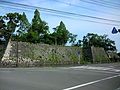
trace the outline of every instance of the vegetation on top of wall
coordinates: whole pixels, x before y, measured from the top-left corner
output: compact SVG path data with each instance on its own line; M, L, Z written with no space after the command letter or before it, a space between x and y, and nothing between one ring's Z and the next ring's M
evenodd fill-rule
M9 13L3 16L0 16L0 35L4 36L7 42L8 40L9 42L10 37L12 40L18 41L34 43L43 43L52 45L56 44L54 45L64 45L69 41L71 42L69 43L75 42L76 35L73 34L68 31L63 21L61 21L59 25L53 28L54 32L52 33L50 33L48 23L45 21L41 19L40 12L36 9L34 13L34 16L32 20L32 24L31 22L30 24L26 16L25 12L22 13L24 14L16 13L17 12L13 13Z

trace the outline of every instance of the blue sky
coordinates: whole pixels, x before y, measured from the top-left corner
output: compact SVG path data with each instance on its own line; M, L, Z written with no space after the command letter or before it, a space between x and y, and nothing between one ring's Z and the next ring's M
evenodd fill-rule
M57 3L56 0L4 0L7 1L14 2L24 4L41 7L47 8L64 11L86 15L98 17L109 19L112 19L120 21L120 11L119 12L120 4L120 0L96 0L95 4L88 3L86 3L92 1L90 0L57 0ZM120 28L120 22L119 23L102 20L99 20L83 17L70 16L73 18L65 18L57 16L50 15L54 13L52 13L46 12L42 10L40 10L41 18L47 22L50 27L50 31L52 32L53 30L51 29L55 27L60 24L58 23L61 21L63 21L64 22L67 28L70 32L78 35L77 38L78 39L82 39L82 37L88 33L96 33L100 35L107 34L109 38L115 41L118 51L120 51L120 33L114 34L111 33L113 27L115 26L117 29ZM25 12L30 22L31 22L32 19L34 14L33 15L34 11L33 9L29 10L26 8L14 7L15 8L14 10L12 5L6 5L0 4L0 15L3 15L10 12L18 12L20 13ZM119 26L103 24L99 23L95 23L86 21L83 20L90 20L105 23L116 24ZM103 4L101 5L97 5L101 3ZM84 8L88 8L88 9L82 9ZM87 10L89 9L93 9L91 10ZM84 2L85 1L86 1L88 2ZM81 8L82 6L83 8ZM73 19L74 18L76 19Z

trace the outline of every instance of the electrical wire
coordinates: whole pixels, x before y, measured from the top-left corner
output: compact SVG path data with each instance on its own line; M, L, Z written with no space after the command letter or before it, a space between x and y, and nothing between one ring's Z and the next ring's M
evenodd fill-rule
M113 22L120 23L120 21L116 20L108 19L100 17L92 16L86 15L75 13L63 11L52 9L47 8L39 7L28 5L16 3L5 1L2 0L0 1L3 5L4 3L11 4L14 6L19 7L28 7L36 9L36 8L41 10L50 12L54 13L63 14L75 16L80 17L84 17L93 19L106 21Z
M78 20L86 21L89 22L103 24L110 25L114 26L112 25L116 26L120 26L117 24L112 24L114 23L110 24L112 23L105 23L96 21L83 19L71 17L70 16L66 16L53 13L47 12L44 13L52 16L61 17L69 19ZM1 6L0 4L0 7L3 7L15 10L16 9L16 10L20 10L24 11L22 10L27 11L34 11L32 10L27 9L27 10L24 8L25 9L21 8L22 9L10 7L6 6Z
M117 7L113 7L100 3L98 3L94 1L94 2L83 0L78 0L89 4L97 5L108 8L114 9L119 11L119 8Z
M94 9L89 8L82 6L74 4L70 4L72 3L62 1L54 0L55 2L62 3L67 5L76 7L84 9L95 12L101 12L103 14L112 15L116 16L120 16L120 15L108 12L104 11L102 11Z
M120 6L116 5L117 4L108 3L104 1L96 0L91 0L89 1L95 2L100 4L104 4L104 5L112 7L111 6L113 7L120 8Z
M110 2L110 0L109 1L103 0L101 0L101 1L112 4L120 6L120 3L117 2L116 4L115 1L115 0L114 1L114 2Z

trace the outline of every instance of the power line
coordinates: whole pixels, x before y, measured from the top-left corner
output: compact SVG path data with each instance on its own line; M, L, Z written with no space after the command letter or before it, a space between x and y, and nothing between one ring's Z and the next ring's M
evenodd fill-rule
M100 3L98 3L94 1L93 2L84 0L78 0L80 1L91 4L96 5L102 6L107 8L116 9L114 10L119 10L119 8L117 7L113 7Z
M25 11L32 11L28 9L28 10L21 8L22 9L18 8L15 8L7 6L1 5L0 6L0 7L9 8L10 9L17 10L21 10L22 12ZM9 11L10 11L10 10L9 9Z
M117 5L112 3L107 3L109 2L98 0L100 1L96 0L91 0L89 1L96 2L97 3L106 5L111 7L112 6L113 7L120 8L120 6Z
M101 0L101 1L112 4L120 6L120 3L110 2L110 0L109 1ZM114 0L114 1L115 1L116 0Z
M80 20L94 23L98 23L103 24L110 25L114 26L112 25L116 26L120 26L118 24L114 24L101 22L97 21L89 20L77 18L72 17L68 16L61 15L53 13L47 12L44 13L52 16L53 16L67 18L67 19ZM21 10L24 11L22 10L27 11L32 11L30 10L22 9L10 7L6 6L8 7L4 6L0 6L0 7L4 7L13 9L14 11L14 9L19 10Z
M30 7L35 9L36 8L40 9L41 10L50 12L54 13L63 14L75 16L82 17L90 18L100 20L108 21L113 22L120 23L120 21L116 20L108 19L100 17L92 16L86 15L75 13L63 11L52 9L47 8L39 7L28 5L16 3L5 1L1 0L0 2L4 4L4 3L8 4L12 4L14 6L22 7L20 6L26 7Z
M62 1L54 0L55 2L62 3L67 5L76 7L84 9L91 11L98 12L102 12L104 14L108 14L106 15L110 14L108 15L120 16L120 15L119 15L112 13L104 11L102 11L94 9L89 8L82 6L81 6L74 4L70 4L72 3Z
M108 3L112 5L116 5L116 6L120 7L120 2L118 3L119 2L115 3L115 1L113 0L114 2L113 2L102 0L103 2Z

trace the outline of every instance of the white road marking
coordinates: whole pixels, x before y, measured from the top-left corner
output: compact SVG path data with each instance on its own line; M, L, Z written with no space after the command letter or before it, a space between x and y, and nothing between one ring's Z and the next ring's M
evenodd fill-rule
M116 75L120 74L120 73L116 72L107 71L101 70L93 70L91 69L92 72L96 72L103 73L109 74L107 73L112 74L118 74ZM75 70L79 70L77 71L82 70L86 70L84 69L73 69ZM90 70L90 69L89 68L89 70Z
M64 90L73 90L74 89L83 87L89 85L102 81L110 79L117 77L119 77L120 75L120 74L118 75L117 75L110 77L105 78L98 80L90 82L83 84L74 86L69 88L63 89Z
M87 66L79 66L75 67L71 67L69 68L76 69L86 69L99 70L109 71L120 72L120 70L118 69L111 68L105 67L99 67Z

